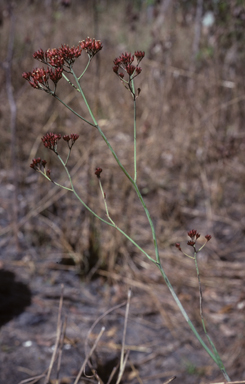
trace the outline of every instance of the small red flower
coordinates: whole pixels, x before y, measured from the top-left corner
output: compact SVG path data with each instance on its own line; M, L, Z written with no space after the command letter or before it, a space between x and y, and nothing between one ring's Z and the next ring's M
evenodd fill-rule
M51 171L49 169L46 171L46 175L50 178L48 179L51 179Z
M193 239L197 239L201 236L200 235L197 231L197 230L192 229L192 230L188 232L188 236L193 240Z
M134 54L138 62L138 63L144 58L145 54L145 52L143 51L136 51L135 54Z
M180 248L180 243L176 243L175 246L179 251L182 251L181 246Z
M54 84L58 84L56 83L62 78L63 68L55 68L54 72L50 67L49 69L48 67L47 72L50 78L53 82Z
M79 135L77 134L72 134L68 135L64 135L63 137L63 141L64 139L67 143L70 150L74 144L79 137ZM70 142L71 140L71 144Z
M39 158L33 159L31 164L30 165L31 168L37 171L41 170L41 167L45 168L45 166L47 163L47 161L45 160L41 160L40 156Z
M57 146L58 140L62 139L61 138L61 134L48 133L41 138L43 139L41 139L45 147L52 150L53 151L57 154Z
M142 69L141 67L137 67L136 70L136 74L139 75L141 73Z
M100 175L102 171L102 168L96 168L95 173L95 175L98 177L96 178L100 178Z
M55 68L55 70L48 68L46 70L43 68L37 68L30 72L24 72L22 75L23 78L27 80L32 87L43 90L49 93L51 93L52 92L48 82L49 78L53 81L56 86L56 84L62 77L63 68Z
M64 135L63 137L63 141L64 140L67 142L71 141L70 140L70 136L68 135Z
M206 235L205 237L207 241L210 241L212 237L211 235Z
M126 69L127 72L130 76L133 75L133 74L135 70L135 66L133 65L128 64L125 69Z
M118 74L119 66L120 65L116 65L113 67L113 71L117 74Z
M92 39L88 37L86 39L80 42L81 51L82 50L84 49L90 57L91 58L95 56L103 47L101 41L99 40Z
M124 79L124 74L125 72L128 76L128 80L123 80L123 83L127 84L126 88L129 89L134 99L137 97L132 87L131 81L142 72L142 70L139 66L140 61L142 60L145 55L145 53L141 51L136 51L134 55L126 52L121 54L122 55L118 57L113 60L114 65L113 70L116 74L121 80ZM136 65L133 64L134 60L135 57L136 59ZM123 70L123 72L119 72L119 68Z

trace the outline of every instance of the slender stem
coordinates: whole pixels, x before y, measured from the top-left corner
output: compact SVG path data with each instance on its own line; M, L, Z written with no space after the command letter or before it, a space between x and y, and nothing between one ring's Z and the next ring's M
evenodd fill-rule
M137 152L136 154L137 147L136 142L137 144L136 137L136 132L137 134L136 127L136 97L134 100L134 181L136 184L137 180Z
M90 125L94 127L95 127L97 126L93 124L84 118L75 111L64 102L55 94L52 95L58 100L67 108L78 117Z
M79 92L79 90L70 80L64 73L63 71L62 75L69 84L75 89Z
M117 228L116 224L114 222L111 218L109 214L108 208L106 200L106 196L104 192L102 184L100 179L99 178L99 183L102 195L103 200L104 202L106 213L106 214L108 218L111 222L115 228Z
M71 148L69 148L69 150L65 164L66 166L67 164L70 156L71 150Z
M199 287L199 291L200 311L200 315L204 332L213 350L214 354L215 355L217 364L222 372L226 378L227 381L230 381L230 379L226 372L225 368L216 348L208 333L206 328L205 323L203 312L203 297L199 270L197 260L197 254L203 247L203 246L197 251L194 246L194 256L195 264L197 275Z
M94 123L94 126L97 126L97 122L93 114L89 105L82 89L78 78L77 77L72 68L71 67L71 71L74 77L80 92L82 96L87 108Z
M189 325L195 335L203 347L215 362L217 363L216 359L214 355L207 346L200 336L189 318L189 317L181 303L172 286L161 264L158 264L158 267L170 291L173 297L179 308L185 319Z
M80 76L79 76L78 80L80 80L83 76L88 68L89 64L90 66L91 59L89 55L88 54L89 59L87 64L84 70Z

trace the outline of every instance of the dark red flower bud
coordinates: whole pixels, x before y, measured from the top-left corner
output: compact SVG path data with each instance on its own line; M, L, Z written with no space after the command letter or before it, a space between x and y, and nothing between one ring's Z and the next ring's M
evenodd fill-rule
M192 230L188 232L188 236L192 239L196 238L196 239L200 237L200 235L197 231L197 230L192 229Z
M63 140L67 141L68 143L70 139L70 136L68 135L64 135L63 138Z
M103 47L101 41L99 40L92 39L88 37L86 40L81 41L80 44L81 50L85 50L91 58L95 56Z
M61 134L48 133L41 138L43 139L41 139L45 147L52 150L57 154L57 146L58 140L62 139L61 138Z
M206 235L205 237L207 241L210 241L211 237L212 239L211 235Z
M102 169L100 168L96 168L95 173L95 174L99 179L100 177L100 173L101 175Z
M137 76L138 75L142 72L142 68L138 67L136 69Z
M70 137L71 141L72 139L73 145L75 142L79 137L79 135L77 134L71 134Z
M180 245L180 243L176 243L175 246L179 251L182 251Z
M39 158L33 159L31 165L30 163L30 167L37 171L39 171L41 168L42 165L44 169L47 162L45 161L47 160L41 160L40 156Z
M145 54L145 52L141 51L136 51L135 54L134 54L138 62L138 63L144 58Z
M195 244L195 242L193 241L189 241L188 240L187 245L192 246L196 245Z
M135 70L135 66L130 64L129 63L126 67L126 69L127 73L131 76L134 72Z
M115 59L114 58L113 64L114 62L115 66L119 66L119 65L121 62L121 58L119 57Z

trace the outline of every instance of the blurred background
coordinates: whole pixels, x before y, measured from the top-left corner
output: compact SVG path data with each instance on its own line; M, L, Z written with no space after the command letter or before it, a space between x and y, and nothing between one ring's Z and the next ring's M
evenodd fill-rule
M195 325L201 331L198 284L193 262L181 254L174 246L177 241L187 253L187 232L194 227L204 236L208 233L213 237L199 256L205 311L210 330L232 379L245 379L244 357L245 353L245 239L244 174L245 124L245 49L245 0L224 1L214 0L127 0L123 1L103 0L21 0L13 2L0 0L0 74L1 78L0 99L0 246L0 268L15 274L16 279L29 286L33 294L39 294L44 288L52 292L63 282L71 288L75 280L86 290L96 285L102 307L109 305L112 292L116 303L126 297L128 285L135 286L135 316L146 303L161 320L166 331L177 343L169 353L167 367L172 364L182 383L206 382L220 376L210 360L193 360L187 361L182 357L199 350L177 310L158 272L136 248L112 228L108 227L91 216L72 194L53 185L29 167L33 157L45 158L54 180L62 184L66 183L66 176L55 155L41 146L41 137L48 132L65 134L76 133L80 135L69 160L69 167L76 188L85 203L100 215L106 217L97 178L94 174L95 167L103 168L102 180L111 218L154 258L154 251L149 224L135 193L96 130L82 122L49 95L34 89L22 78L22 73L43 66L32 58L34 50L76 45L88 36L102 41L103 49L94 58L82 81L83 90L102 129L128 172L133 175L133 99L112 71L113 60L124 52L145 51L145 57L141 64L142 72L135 81L141 92L137 100L138 158L138 185L154 222L163 266ZM58 96L89 121L89 116L81 99L66 82L58 83ZM5 381L13 371L12 363L22 347L22 341L2 357L10 366L1 378ZM7 318L0 334L2 345L14 344L9 337L17 323ZM78 75L82 72L87 62L85 51L73 67ZM151 362L154 372L167 370L156 357ZM143 382L163 382L162 377L150 378L149 372L141 375ZM67 154L66 144L59 142L59 152L65 158ZM6 287L2 280L0 287L2 297L6 297ZM25 378L28 372L21 370L15 378ZM37 362L36 371L41 370ZM24 307L29 303L25 298Z

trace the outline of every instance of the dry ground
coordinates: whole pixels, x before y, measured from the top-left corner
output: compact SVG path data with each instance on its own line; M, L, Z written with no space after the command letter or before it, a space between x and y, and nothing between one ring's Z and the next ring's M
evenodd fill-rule
M70 160L70 167L74 182L85 202L99 214L104 215L104 207L94 170L98 166L103 168L103 184L112 218L153 257L153 249L150 228L135 194L97 132L81 122L45 93L34 90L20 76L39 64L32 59L32 53L38 49L59 46L63 43L72 45L91 35L103 41L103 50L93 60L83 82L83 88L104 132L129 173L133 173L133 107L131 97L112 71L113 59L125 51L146 50L137 84L141 89L137 112L138 140L138 185L154 221L163 265L176 291L194 323L201 332L198 285L193 262L177 251L174 245L178 241L186 251L187 231L195 227L201 234L211 233L212 239L200 254L200 268L204 300L204 309L210 331L232 380L245 379L245 288L244 153L245 145L244 122L244 34L242 26L244 5L237 2L215 9L216 23L210 30L202 27L198 53L193 56L193 41L195 37L195 5L191 2L161 2L152 9L143 3L141 9L129 2L99 1L72 1L70 7L62 7L61 2L40 2L23 0L14 5L15 24L11 80L17 109L15 135L6 85L6 60L11 29L11 18L7 3L2 2L0 34L1 59L0 122L1 137L0 146L0 200L1 269L16 273L16 281L9 275L12 293L2 284L0 294L5 298L20 290L17 282L28 285L32 295L32 304L20 315L1 327L0 383L16 384L21 380L41 373L48 367L55 338L57 314L61 282L65 285L64 311L68 317L67 333L61 377L74 376L82 363L86 335L94 320L107 309L125 300L129 285L133 290L126 343L131 347L130 360L144 383L160 383L174 374L179 383L204 383L222 379L214 365L187 328L157 270L130 244L118 233L93 219L72 195L49 183L29 168L32 157L46 157L54 179L64 184L66 177L54 156L41 147L40 137L48 131L65 134L73 132L80 135ZM107 316L102 322L106 327L106 334L98 348L96 363L100 368L109 366L102 375L105 382L118 354L123 324L123 308ZM84 106L72 89L60 83L59 94L70 106L88 116ZM124 382L138 382L139 378L129 363ZM75 65L76 71L84 67L86 60L85 54ZM94 331L92 340L99 331L101 323ZM205 2L203 14L211 5ZM29 348L24 343L29 340L33 342ZM15 300L8 307L17 305Z

